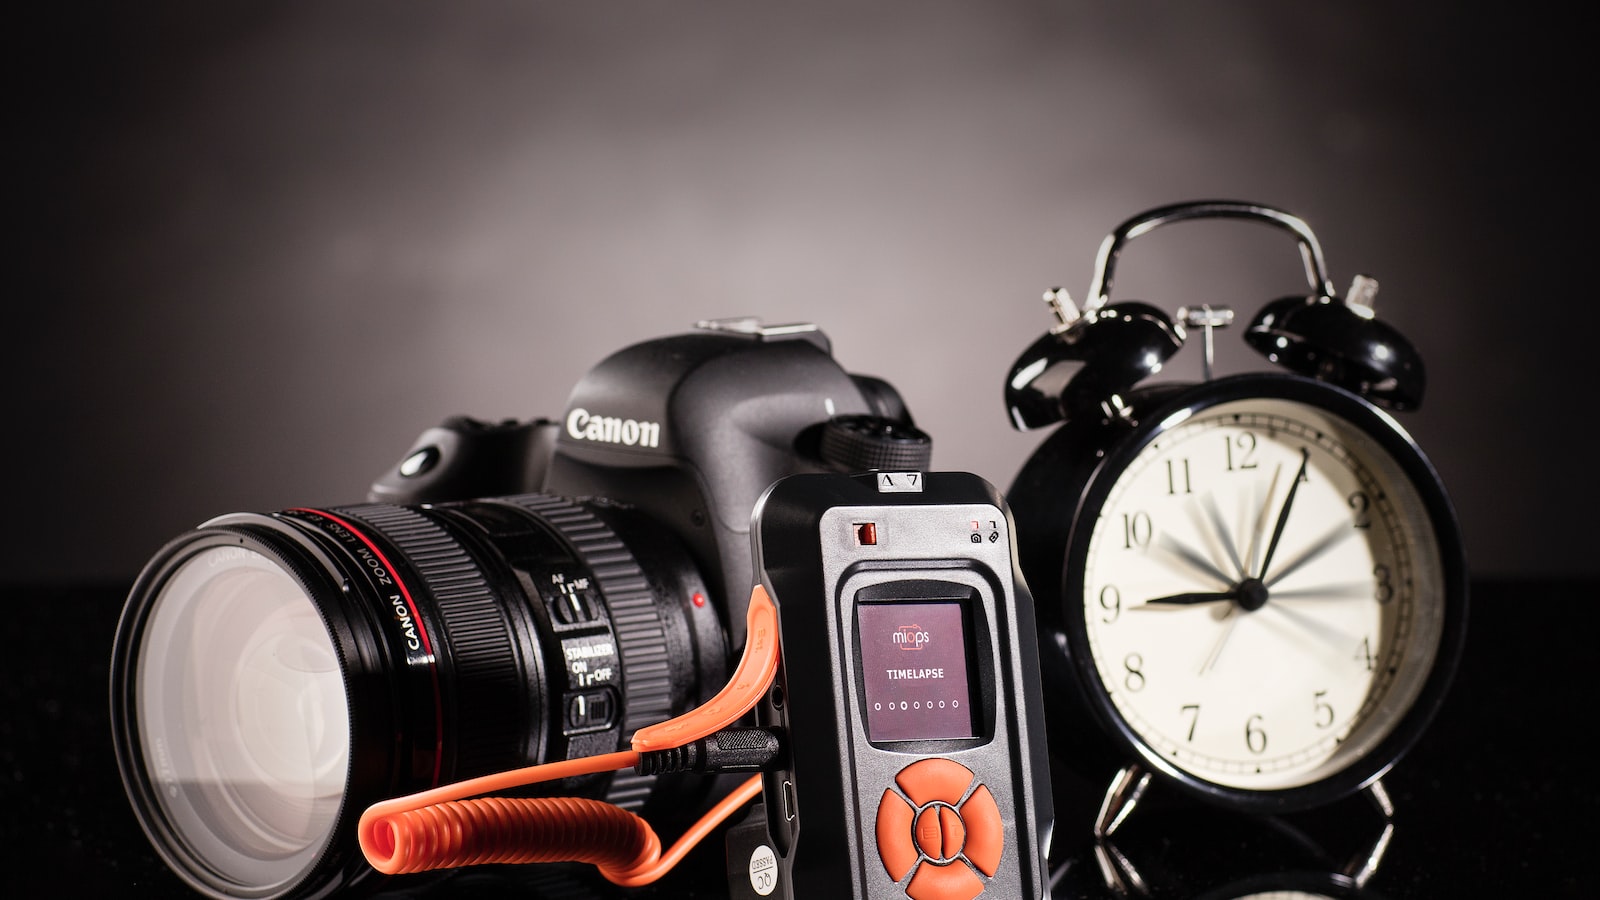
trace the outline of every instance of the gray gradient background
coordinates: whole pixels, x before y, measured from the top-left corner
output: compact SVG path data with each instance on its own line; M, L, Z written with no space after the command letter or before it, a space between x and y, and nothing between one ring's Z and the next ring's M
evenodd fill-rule
M1042 435L1012 432L1001 407L1001 382L1015 355L1051 323L1038 295L1057 283L1082 298L1101 236L1132 213L1179 200L1225 197L1279 205L1305 218L1320 238L1339 289L1360 271L1380 279L1379 312L1414 339L1431 368L1424 408L1401 418L1438 466L1459 508L1475 575L1592 576L1600 573L1593 446L1574 434L1593 420L1592 309L1577 264L1588 256L1593 179L1577 134L1594 95L1571 22L1448 16L1382 3L830 3L139 3L29 11L12 29L11 294L0 363L8 495L1 580L26 582L129 578L164 539L216 513L357 500L424 428L453 413L485 417L557 415L580 374L610 351L720 315L820 323L844 366L895 382L935 442L935 467L975 471L1003 488ZM1138 240L1124 253L1114 296L1163 304L1233 303L1244 315L1305 285L1292 238L1257 225L1183 223ZM1258 365L1233 332L1218 337L1224 372ZM1175 377L1198 372L1194 347L1171 367Z

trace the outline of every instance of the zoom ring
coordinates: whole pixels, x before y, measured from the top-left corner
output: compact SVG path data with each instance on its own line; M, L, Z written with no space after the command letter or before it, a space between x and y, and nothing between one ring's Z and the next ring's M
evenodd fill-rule
M449 642L446 654L435 648L436 658L448 661L455 674L456 739L448 743L454 754L457 775L482 774L502 765L508 747L517 747L525 742L526 720L507 711L525 706L525 688L519 672L511 627L498 599L464 549L436 522L410 509L382 504L365 504L339 508L333 511L368 524L392 541L414 568L432 598L441 622L434 640L442 636Z
M618 647L623 677L623 709L622 736L628 740L638 729L665 720L672 715L672 684L665 628L649 583L622 541L592 512L565 498L539 493L502 498L536 514L551 524L570 543L578 559L593 574L609 612ZM615 776L606 799L629 810L641 806L649 793L655 779L622 771Z

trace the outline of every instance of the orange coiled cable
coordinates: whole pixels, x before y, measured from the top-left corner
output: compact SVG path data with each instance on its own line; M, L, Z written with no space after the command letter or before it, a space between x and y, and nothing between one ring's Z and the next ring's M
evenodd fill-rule
M609 876L614 872L627 873L658 857L661 843L649 826L637 816L608 803L580 798L518 798L490 797L463 801L450 801L396 814L385 819L376 832L378 851L391 850L399 865L393 872L400 875L422 870L499 863L528 863L570 861L593 863Z
M428 870L494 863L584 862L594 864L605 879L624 887L644 886L660 878L733 812L761 793L761 779L754 775L708 810L663 855L659 838L648 823L636 815L606 802L577 798L480 798L457 801L437 801L392 812L374 811L363 817L359 840L370 863L385 874L409 874Z
M622 886L641 886L657 880L734 811L761 793L760 776L749 778L693 824L664 855L656 832L641 817L604 802L577 798L510 798L477 796L528 784L636 767L641 753L632 750L544 764L475 778L371 805L358 823L358 841L371 866L388 875L481 864L573 861L594 863L606 879ZM713 733L751 709L770 684L777 669L777 609L759 584L753 592L747 620L748 638L744 654L729 684L712 700L688 714L640 731L633 741L642 750L679 746Z

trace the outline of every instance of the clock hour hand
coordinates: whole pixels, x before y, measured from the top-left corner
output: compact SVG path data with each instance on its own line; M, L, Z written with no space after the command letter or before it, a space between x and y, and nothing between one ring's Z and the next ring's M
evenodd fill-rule
M1187 592L1146 600L1145 605L1192 605L1225 600L1238 600L1240 595L1237 589L1227 591L1217 592Z

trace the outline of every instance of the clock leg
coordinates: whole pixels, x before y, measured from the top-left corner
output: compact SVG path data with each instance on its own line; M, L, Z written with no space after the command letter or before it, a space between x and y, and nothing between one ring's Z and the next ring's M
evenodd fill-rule
M1131 764L1118 771L1107 789L1094 825L1094 855L1103 880L1107 887L1120 896L1148 895L1148 887L1129 859L1112 844L1110 837L1133 810L1151 782L1152 775L1137 764Z
M1394 833L1394 807L1392 801L1379 778L1367 788L1367 794L1384 819L1384 828L1368 850L1353 857L1342 872L1359 888L1363 887L1377 871Z
M1093 848L1096 861L1100 870L1102 878L1107 888L1119 896L1148 896L1151 891L1130 860L1108 840L1101 839L1096 841Z
M1115 831L1133 810L1151 782L1151 774L1137 764L1131 764L1119 770L1108 788L1097 816L1093 834L1097 841L1107 838Z

